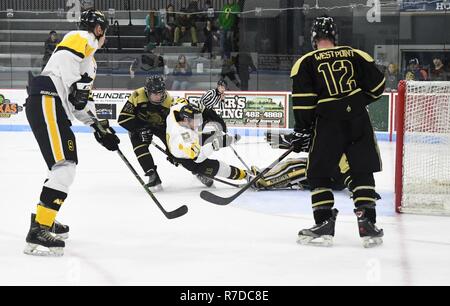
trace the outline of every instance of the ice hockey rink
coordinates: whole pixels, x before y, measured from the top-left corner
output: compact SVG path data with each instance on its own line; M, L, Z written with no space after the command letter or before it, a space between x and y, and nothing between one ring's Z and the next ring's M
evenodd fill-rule
M77 134L79 164L76 180L57 219L70 226L70 238L66 241L65 256L57 258L27 256L22 253L29 225L30 213L34 211L46 172L46 168L31 132L0 132L0 179L2 193L0 199L1 216L0 235L0 285L261 285L450 285L450 237L450 218L444 217L395 214L393 200L395 143L380 141L384 171L376 175L377 189L383 199L378 202L378 225L385 230L384 244L378 248L364 249L361 244L348 193L343 191L336 194L336 206L340 211L337 222L335 244L332 248L324 248L298 245L295 240L298 230L313 225L309 191L276 191L264 192L248 191L229 206L220 207L201 200L198 193L205 189L198 180L181 167L177 168L168 163L159 151L152 149L165 190L156 196L167 210L172 210L184 204L190 208L188 214L175 220L167 220L145 192L116 153L107 151L96 142L92 134ZM235 148L247 163L262 167L271 163L283 151L271 149L261 138L245 137ZM135 167L140 171L126 134L120 134L122 150ZM229 148L218 153L217 158L239 166L240 162ZM237 190L216 182L212 191L221 195L230 195Z

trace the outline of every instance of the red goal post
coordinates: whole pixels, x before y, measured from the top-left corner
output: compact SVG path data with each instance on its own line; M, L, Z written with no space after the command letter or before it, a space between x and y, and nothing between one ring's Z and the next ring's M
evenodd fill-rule
M450 215L450 82L408 81L400 81L398 88L398 96L396 108L396 123L397 127L396 140L395 191L395 203L397 212L403 212L425 214Z

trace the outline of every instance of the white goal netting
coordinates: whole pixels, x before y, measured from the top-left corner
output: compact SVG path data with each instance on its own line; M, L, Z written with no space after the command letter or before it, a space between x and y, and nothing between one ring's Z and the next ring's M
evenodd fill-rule
M450 82L407 82L404 102L403 151L402 176L402 191L400 211L405 212L431 214L450 215Z

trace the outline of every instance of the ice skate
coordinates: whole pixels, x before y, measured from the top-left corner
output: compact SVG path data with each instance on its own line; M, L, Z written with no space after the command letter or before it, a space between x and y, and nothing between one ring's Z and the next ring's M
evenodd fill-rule
M204 176L200 174L197 174L196 176L199 181L207 187L208 187L208 188L213 186L214 182L214 180L210 178Z
M65 240L69 238L69 226L62 224L55 220L53 224L50 228L50 232L55 236L55 238L62 240ZM37 215L33 214L31 216L31 222L37 224L35 221L36 216Z
M354 211L357 217L358 223L359 234L363 241L363 248L369 248L378 246L383 243L382 237L385 235L382 229L378 229L375 224L370 221L365 215L365 210L356 208Z
M27 244L23 252L28 255L41 256L63 256L64 252L65 242L54 237L51 232L49 227L44 226L37 223L34 220L31 224L30 229L27 235L26 240Z
M155 166L155 168L150 169L145 175L149 177L149 181L146 185L150 190L152 192L159 192L163 190L162 185L162 183L158 174Z
M338 209L333 209L331 218L319 224L317 224L313 227L309 229L304 229L299 232L298 235L297 243L304 245L309 245L322 246L329 247L333 245L333 239L335 232L335 225L336 217L338 213Z

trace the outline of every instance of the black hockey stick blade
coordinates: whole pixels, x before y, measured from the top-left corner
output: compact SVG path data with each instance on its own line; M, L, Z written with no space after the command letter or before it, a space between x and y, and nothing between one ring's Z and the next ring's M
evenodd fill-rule
M174 219L180 217L184 215L188 212L188 208L186 205L182 205L182 206L173 211L169 212L163 210L164 215L169 219Z
M256 176L236 193L230 197L221 197L214 194L208 191L202 191L199 196L204 200L217 205L228 205L248 189L268 172L293 151L293 148L291 148L278 158L270 165Z
M227 205L231 203L238 195L236 197L236 193L234 196L228 198L224 198L216 195L208 191L201 191L200 196L202 199L208 202L218 205Z

